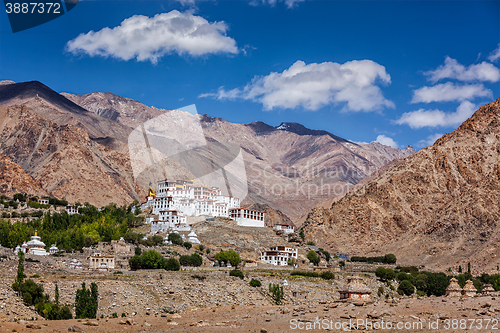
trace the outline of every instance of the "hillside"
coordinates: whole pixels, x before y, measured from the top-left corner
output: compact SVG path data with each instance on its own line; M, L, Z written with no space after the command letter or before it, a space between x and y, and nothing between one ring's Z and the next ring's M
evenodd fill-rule
M127 157L90 139L87 132L80 128L70 125L60 126L24 106L13 106L11 107L0 107L0 152L8 156L20 166L17 171L21 177L25 171L33 177L42 188L60 198L64 198L70 202L88 202L94 205L101 206L114 202L120 205L131 203L134 199L138 199L137 191L131 173L130 163Z
M423 149L388 170L356 191L348 194L327 208L317 207L311 211L303 225L306 230L306 240L314 240L320 245L359 255L395 253L402 263L419 265L439 269L465 267L470 261L474 269L490 269L495 271L500 262L500 230L499 226L500 214L500 121L500 98L494 102L482 107L453 132L445 135L429 147Z

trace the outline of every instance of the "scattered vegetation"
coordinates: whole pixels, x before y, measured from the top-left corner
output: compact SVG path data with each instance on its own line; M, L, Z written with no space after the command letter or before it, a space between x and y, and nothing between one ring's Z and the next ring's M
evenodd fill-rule
M241 270L233 269L235 270L231 270L229 275L232 276L239 277L240 279L244 279L244 275L242 271Z
M201 266L201 265L203 261L202 257L197 253L194 253L190 255L181 255L179 261L180 265L185 266L191 266L196 267Z
M359 262L376 263L374 262L380 263L391 264L395 264L397 260L396 256L393 254L387 254L384 256L373 257L369 257L355 256L351 257L351 262Z
M249 283L250 286L253 287L259 287L261 286L261 282L260 281L256 279L252 279Z
M238 253L233 250L223 251L222 250L215 255L215 260L226 263L227 265L228 261L231 265L231 266L236 267L241 263L241 259L239 253Z
M282 300L284 296L283 286L279 286L278 284L271 284L270 282L269 287L269 291L276 305L280 305Z

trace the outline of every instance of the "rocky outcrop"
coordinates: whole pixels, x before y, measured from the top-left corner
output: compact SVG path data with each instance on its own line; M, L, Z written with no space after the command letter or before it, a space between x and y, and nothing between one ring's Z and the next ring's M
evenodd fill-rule
M49 195L42 187L40 182L35 180L30 175L26 174L20 166L10 160L8 156L0 153L0 195L5 195L10 197L17 193L26 193L30 195L44 196Z
M306 240L313 240L324 246L359 255L395 253L402 263L418 264L438 269L451 268L470 261L474 270L496 267L498 263L497 254L500 244L500 209L498 205L500 198L500 99L477 110L474 115L453 132L445 135L432 146L423 149L388 170L356 191L349 193L323 211L318 208L311 212L305 222Z

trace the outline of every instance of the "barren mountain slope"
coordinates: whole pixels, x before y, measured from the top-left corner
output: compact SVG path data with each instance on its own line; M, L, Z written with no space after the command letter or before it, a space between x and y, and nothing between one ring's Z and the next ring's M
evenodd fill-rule
M130 204L134 199L138 199L137 192L131 173L130 163L128 157L91 140L85 130L71 125L60 126L24 106L14 106L10 107L0 107L0 152L7 155L27 172L40 182L44 190L49 191L61 198L65 198L70 202L87 202L100 206L114 202L120 205L125 204Z
M41 187L41 183L33 179L30 175L26 174L20 166L10 160L8 156L0 153L0 195L12 196L17 193L28 193L29 195L44 196L49 194Z
M304 224L307 240L314 240L320 245L359 255L395 253L401 262L443 269L450 267L455 268L470 261L475 269L495 269L500 262L500 208L500 99L482 107L456 130L442 137L432 146L421 150L387 171L358 190L333 203L329 209L317 207L310 212Z
M132 129L128 126L100 116L88 111L64 97L38 81L16 83L0 85L0 106L21 105L29 107L34 111L38 113L59 125L73 125L81 128L87 131L91 139L111 147L119 151L126 151L125 145L128 135Z

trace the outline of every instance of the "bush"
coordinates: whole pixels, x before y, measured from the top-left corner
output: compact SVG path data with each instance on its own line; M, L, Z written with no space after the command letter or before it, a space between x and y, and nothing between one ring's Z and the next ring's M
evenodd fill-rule
M318 256L315 251L311 250L310 250L307 255L307 259L315 265L317 266L321 260Z
M180 264L178 260L174 258L170 258L165 261L163 265L163 268L168 271L179 271L180 269Z
M252 287L259 287L261 286L261 282L260 281L256 279L252 279L249 284Z
M334 275L333 273L329 271L325 271L320 274L320 277L325 280L330 280L334 279Z
M112 313L112 318L118 318L118 316L116 312Z
M183 243L183 245L187 250L191 249L192 245L191 243L186 241L186 242Z
M293 271L289 274L292 276L296 276L313 277L319 277L319 274L317 272L309 271Z
M378 289L377 293L379 297L383 295L384 293L384 287L380 286Z
M315 246L315 242L311 241L310 241L306 243L308 244L306 245Z
M237 265L241 263L241 259L239 254L233 250L223 251L221 250L220 252L215 255L215 260L216 260L220 262L230 262L232 266L236 267Z
M414 292L414 288L413 284L409 281L407 280L403 280L400 284L398 288L398 293L401 294L400 291L401 290L405 295L409 296L413 294Z
M162 261L162 257L160 253L159 253L154 250L147 250L149 251L144 251L142 255L141 256L141 268L146 269L156 269L160 268L159 266Z
M168 240L173 244L177 245L181 245L183 244L183 240L181 236L177 233L170 233L168 236Z
M230 272L230 276L235 276L241 278L239 279L244 279L244 275L242 271L240 270L234 269L236 270L231 270Z
M135 255L135 256L129 259L129 265L131 269L131 270L135 270L140 269L142 265L141 264L141 257L137 255Z
M191 254L193 255L181 255L179 261L180 265L185 266L192 266L197 267L201 265L203 260L202 261L202 257L199 254L195 253Z

